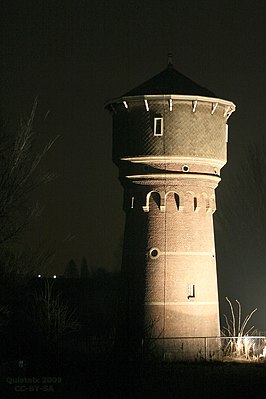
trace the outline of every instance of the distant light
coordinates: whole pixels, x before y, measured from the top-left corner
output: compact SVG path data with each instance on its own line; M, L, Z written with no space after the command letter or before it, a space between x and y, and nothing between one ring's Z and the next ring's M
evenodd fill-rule
M58 277L55 275L53 275L54 280L56 278Z
M38 274L38 278L41 278L41 276L42 275Z
M145 103L146 111L149 111L148 99L147 101L145 98L144 103Z
M124 99L123 103L126 109L128 109L128 105L126 101Z

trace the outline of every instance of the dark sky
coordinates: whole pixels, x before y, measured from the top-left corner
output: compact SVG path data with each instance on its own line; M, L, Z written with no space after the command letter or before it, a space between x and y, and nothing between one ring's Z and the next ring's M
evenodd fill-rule
M266 83L265 65L266 5L265 0L233 1L151 0L137 1L107 0L67 1L35 0L1 1L1 104L3 115L12 122L22 114L29 113L35 97L40 96L36 128L43 132L39 141L44 143L60 134L60 138L47 156L42 168L53 170L58 176L56 180L38 191L35 196L44 208L42 215L24 237L32 247L57 248L54 259L46 273L61 273L71 257L79 264L82 256L86 256L90 265L114 270L119 268L119 254L123 233L122 191L117 178L118 172L111 162L111 117L104 109L105 101L128 91L165 68L169 51L173 52L175 68L201 85L215 92L219 97L235 102L238 111L230 118L228 162L223 171L218 197L238 170L247 146L263 137L266 121L265 103ZM233 299L237 297L248 311L258 306L257 327L266 330L266 258L263 244L256 248L256 241L264 241L260 236L250 244L250 230L239 233L235 221L234 234L226 237L224 231L218 231L217 246L219 281L221 300L227 295ZM49 114L44 123L43 118L49 109ZM247 200L240 197L239 204Z

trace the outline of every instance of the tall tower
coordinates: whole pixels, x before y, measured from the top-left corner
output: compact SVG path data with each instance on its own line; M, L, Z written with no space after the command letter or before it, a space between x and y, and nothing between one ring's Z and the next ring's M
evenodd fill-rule
M117 99L109 101L106 107L113 115L113 162L119 167L119 177L124 189L124 209L126 216L122 268L123 282L121 321L120 331L132 351L137 351L141 342L152 340L158 352L170 357L181 347L193 347L188 338L194 338L194 347L197 347L198 337L213 337L220 336L219 310L213 220L215 209L215 189L220 181L220 170L225 165L228 134L227 120L236 107L232 102L218 98L210 91L200 86L174 69L170 57L167 68L146 82ZM198 349L193 349L193 357Z

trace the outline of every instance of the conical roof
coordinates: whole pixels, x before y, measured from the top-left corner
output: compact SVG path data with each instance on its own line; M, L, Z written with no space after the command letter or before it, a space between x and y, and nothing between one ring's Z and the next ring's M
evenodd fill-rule
M123 97L131 96L146 95L174 94L179 95L192 95L208 97L217 97L214 93L207 89L199 85L190 79L173 68L172 64L170 62L167 68L161 72L145 82L133 89L123 95Z

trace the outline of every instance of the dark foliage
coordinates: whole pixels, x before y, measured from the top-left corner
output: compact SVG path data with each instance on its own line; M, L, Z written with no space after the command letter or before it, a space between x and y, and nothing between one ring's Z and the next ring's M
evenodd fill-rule
M78 268L76 264L72 258L67 265L64 272L64 277L67 278L79 278L79 273Z

